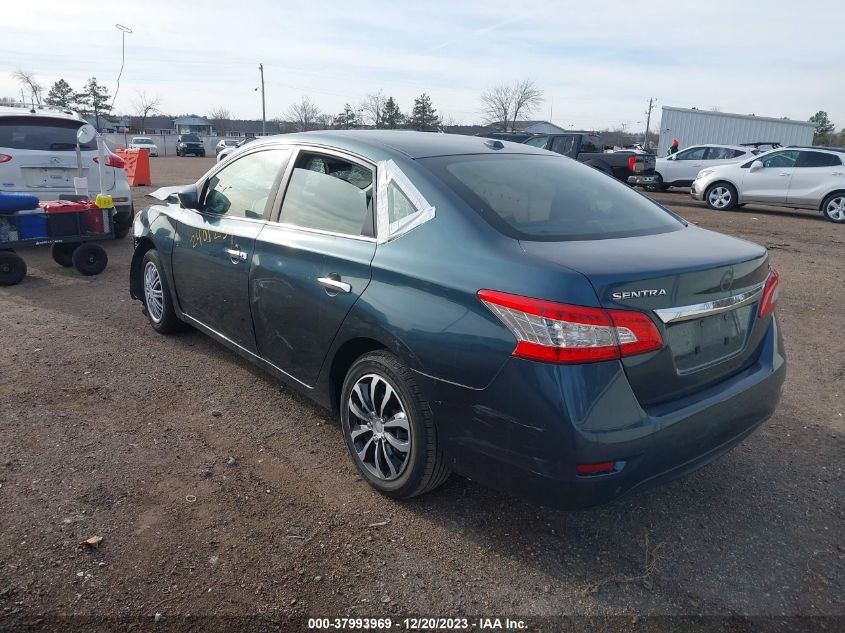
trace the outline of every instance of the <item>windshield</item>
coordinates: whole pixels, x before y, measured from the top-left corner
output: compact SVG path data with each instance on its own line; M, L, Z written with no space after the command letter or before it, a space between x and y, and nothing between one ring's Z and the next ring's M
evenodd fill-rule
M149 138L139 137L135 137L132 139L132 143L139 144L152 144L152 140Z
M649 199L603 173L565 157L506 154L492 155L458 155L423 159L419 161L446 183L459 197L502 233L520 240L553 241L607 239L668 232L684 228L682 220Z
M195 135L184 135L181 137L181 141L186 142L200 142L200 139Z
M76 132L84 123L83 121L40 117L12 116L0 118L0 147L14 149L45 151L74 151L77 143ZM86 144L80 144L81 150L96 150L96 139Z

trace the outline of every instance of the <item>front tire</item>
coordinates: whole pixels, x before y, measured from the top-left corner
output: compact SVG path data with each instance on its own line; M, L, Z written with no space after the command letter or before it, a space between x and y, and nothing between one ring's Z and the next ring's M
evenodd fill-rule
M821 208L824 216L827 220L836 223L845 223L845 193L840 192L829 195L824 201Z
M166 276L158 253L154 248L144 254L141 265L144 310L154 330L161 334L169 334L185 329L185 325L178 317L175 312Z
M25 261L18 255L11 251L0 251L0 286L11 286L20 283L26 275L27 271L27 267Z
M77 246L72 254L72 261L73 265L82 275L89 276L97 275L103 272L107 266L108 258L106 251L101 246L91 243L84 243Z
M733 208L737 205L737 193L735 188L728 183L722 182L717 182L710 186L705 193L705 201L708 207L715 210L729 210Z
M340 404L341 421L345 440L351 456L362 477L374 488L385 495L394 498L407 499L432 490L446 481L450 473L438 441L431 410L412 372L394 355L384 350L365 354L353 364L344 381Z

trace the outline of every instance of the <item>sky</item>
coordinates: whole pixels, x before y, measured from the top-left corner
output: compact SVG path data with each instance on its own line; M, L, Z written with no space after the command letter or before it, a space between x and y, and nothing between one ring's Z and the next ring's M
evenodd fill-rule
M42 0L5 3L0 31L0 96L19 97L21 89L11 75L17 69L33 72L46 89L60 77L78 89L93 75L114 94L121 63L121 34L115 22L134 30L125 40L125 63L114 110L133 115L139 93L159 97L165 114L203 114L222 106L236 118L261 118L258 63L264 64L267 119L283 117L291 103L306 95L326 113L339 113L347 102L356 107L367 94L380 90L394 97L406 113L419 93L428 92L439 114L454 124L482 123L479 97L486 88L529 78L544 92L544 102L531 118L550 120L564 128L643 130L649 98L656 99L651 130L658 125L661 106L691 107L805 120L819 110L826 110L839 130L845 126L845 87L840 29L845 15L844 0L734 0L562 1L464 0L412 2L388 1L182 0Z

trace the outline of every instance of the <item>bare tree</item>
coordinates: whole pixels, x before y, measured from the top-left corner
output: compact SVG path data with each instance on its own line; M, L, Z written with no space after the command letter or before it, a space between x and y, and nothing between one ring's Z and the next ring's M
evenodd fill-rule
M514 129L520 115L527 116L534 112L543 100L543 94L532 79L526 79L510 85L500 84L483 92L481 96L482 111L486 123L499 125L503 130Z
M137 100L133 104L137 116L140 120L138 127L138 133L144 133L145 123L149 115L160 113L161 98L158 96L152 97L148 97L143 91L139 91Z
M18 70L12 73L12 77L21 85L22 89L26 89L30 92L33 102L41 104L41 94L43 90L43 86L36 80L34 73L28 71Z
M229 130L231 121L231 114L229 110L223 107L218 107L211 110L208 117L212 124L218 136L225 136Z
M543 93L536 85L534 79L525 79L515 84L512 89L513 99L513 126L519 119L520 112L524 116L528 116L534 112L543 101Z
M482 106L481 111L487 124L499 125L502 129L502 131L506 131L510 120L513 103L513 87L501 84L482 92L481 99Z
M316 129L331 129L334 122L334 117L330 114L324 113L317 116L315 120L315 125L314 125Z
M366 122L372 125L376 128L381 128L385 127L384 116L385 105L387 100L382 91L382 90L377 91L379 92L368 94L365 98L361 105L365 118Z
M286 117L296 125L298 131L307 131L313 129L317 121L321 114L320 108L310 100L308 96L303 96L299 102L291 105L286 112Z

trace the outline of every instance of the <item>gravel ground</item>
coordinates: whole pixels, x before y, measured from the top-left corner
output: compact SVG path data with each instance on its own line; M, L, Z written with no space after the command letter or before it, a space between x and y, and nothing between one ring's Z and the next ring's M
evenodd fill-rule
M102 275L89 279L54 264L46 248L25 252L30 276L19 286L0 289L0 347L4 355L0 396L0 627L48 626L58 616L79 616L107 626L118 618L187 623L185 616L265 616L282 620L281 630L304 628L303 616L503 616L610 615L635 617L651 615L839 616L844 619L845 569L843 467L845 348L842 290L845 277L845 228L822 220L817 213L747 207L735 212L710 212L679 191L655 196L691 221L767 245L782 275L779 312L791 368L777 415L721 461L686 478L597 509L569 513L532 505L455 477L436 492L403 504L375 494L356 474L337 425L327 413L197 331L166 338L154 333L126 288L132 240L108 243L110 265ZM162 158L152 160L156 186L194 181L214 159ZM234 620L205 620L207 631ZM99 546L78 545L93 535L103 539ZM136 206L143 206L145 189L136 190Z

